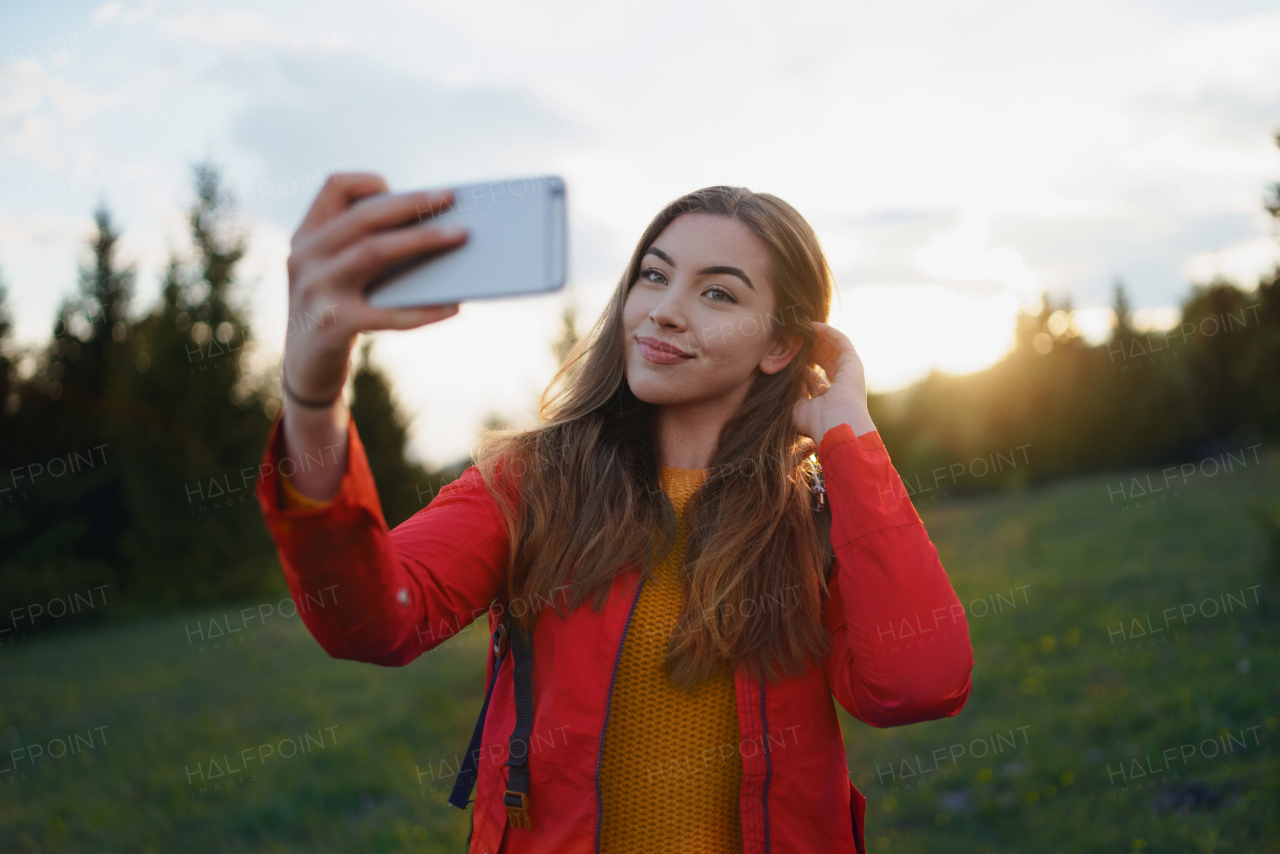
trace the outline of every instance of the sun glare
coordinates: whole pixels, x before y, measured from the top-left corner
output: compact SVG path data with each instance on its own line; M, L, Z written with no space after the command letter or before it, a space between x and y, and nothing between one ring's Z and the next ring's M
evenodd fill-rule
M887 391L902 387L936 369L952 373L968 373L987 367L1001 358L1010 348L1020 300L1007 290L990 297L961 295L942 285L930 284L914 286L870 285L844 289L832 308L832 323L851 337L866 367L869 390Z

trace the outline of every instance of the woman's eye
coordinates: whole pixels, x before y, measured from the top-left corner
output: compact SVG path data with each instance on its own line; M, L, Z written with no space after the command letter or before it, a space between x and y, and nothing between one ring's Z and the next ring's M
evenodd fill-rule
M714 299L711 301L731 302L736 303L737 301L729 290L719 287L708 290L708 293L715 294L720 294L725 298L721 299Z
M656 282L657 283L665 283L665 276L658 270L650 268L642 272L641 276L651 282L656 281L652 278L650 278L651 275L659 277L662 281Z

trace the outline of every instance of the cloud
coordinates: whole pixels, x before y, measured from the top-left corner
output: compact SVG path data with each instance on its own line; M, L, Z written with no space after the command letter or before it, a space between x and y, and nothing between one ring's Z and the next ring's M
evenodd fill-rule
M386 67L359 55L278 57L262 75L260 90L234 117L234 142L263 160L269 181L333 164L342 169L376 171L385 176L395 190L425 183L448 183L546 171L564 151L585 142L587 132L580 124L549 109L519 89L490 86L444 88L423 77Z
M1029 266L1042 276L1043 287L1060 297L1070 293L1076 306L1110 305L1115 278L1122 279L1133 303L1138 306L1166 306L1173 295L1190 289L1184 270L1184 259L1257 235L1259 214L1226 212L1190 215L1139 209L1109 215L1048 217L1033 214L1007 215L993 219L994 242L1017 247Z
M42 64L32 59L23 59L0 71L0 155L28 160L46 171L65 171L74 164L86 169L84 130L92 118L106 111L118 101L118 97L108 94L97 94L47 70Z
M210 11L190 9L181 13L164 15L155 22L155 29L165 37L190 44L204 44L224 48L235 48L250 44L279 43L296 37L297 33L289 28L271 24L258 11L251 9L221 9Z
M875 286L906 286L939 285L957 294L988 298L1012 288L1026 288L1023 280L1029 275L1015 249L990 245L989 228L983 219L970 216L956 208L901 208L880 208L865 214L812 221L841 289Z
M1188 280L1201 285L1219 279L1230 281L1249 289L1255 288L1261 277L1273 274L1280 265L1280 243L1270 235L1248 239L1214 252L1208 252L1190 257L1182 269Z

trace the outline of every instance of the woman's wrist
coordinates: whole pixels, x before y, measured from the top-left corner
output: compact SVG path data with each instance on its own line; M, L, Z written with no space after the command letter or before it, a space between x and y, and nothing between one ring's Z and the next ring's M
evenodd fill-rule
M340 385L336 392L324 400L314 400L303 397L292 389L288 380L287 373L282 370L281 379L282 388L287 402L307 409L320 410L330 409L342 395L342 388Z
M350 411L342 396L347 377L354 336L322 340L315 329L308 337L288 341L281 365L281 377L284 402L281 430L284 445L282 459L292 459L291 471L281 470L299 493L314 500L327 501L338 492L346 467Z
M345 385L355 337L327 342L316 340L290 342L292 347L287 342L281 364L282 384L286 397L305 405L312 404L312 408L324 408L340 396Z
M846 413L824 422L822 432L823 436L831 429L842 424L849 424L853 431L856 438L877 430L868 412L864 409L863 411ZM822 436L817 441L821 442Z
M280 464L280 473L288 476L295 489L304 496L319 501L329 501L339 490L346 468L350 411L340 393L329 406L321 407L299 405L286 394L281 426L283 445L280 463L287 459L293 461L288 471Z

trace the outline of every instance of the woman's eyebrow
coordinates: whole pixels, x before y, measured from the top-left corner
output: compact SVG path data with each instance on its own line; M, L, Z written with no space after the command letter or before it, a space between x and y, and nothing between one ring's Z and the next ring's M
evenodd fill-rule
M754 286L744 271L737 267L722 265L717 265L703 268L697 271L697 275L727 274L739 277L750 289L755 290ZM645 254L654 254L675 269L677 265L666 253L655 247L650 247Z
M746 285L753 290L755 289L747 275L739 268L731 266L713 266L700 269L697 275L725 274L735 276L743 280Z
M652 254L657 256L673 268L677 267L676 266L675 262L663 251L654 247L650 247L645 254Z

